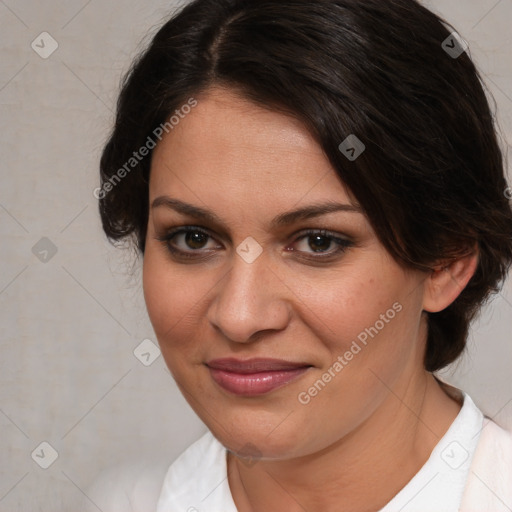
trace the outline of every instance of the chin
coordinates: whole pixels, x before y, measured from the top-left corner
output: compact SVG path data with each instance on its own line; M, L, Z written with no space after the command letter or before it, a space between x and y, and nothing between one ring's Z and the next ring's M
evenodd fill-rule
M231 420L229 415L224 416L222 423L209 421L207 425L213 434L229 451L242 458L275 460L291 458L298 455L301 444L304 440L301 430L295 421L291 422L284 421L282 413L274 418L267 415L265 420L257 413L253 414L235 413Z

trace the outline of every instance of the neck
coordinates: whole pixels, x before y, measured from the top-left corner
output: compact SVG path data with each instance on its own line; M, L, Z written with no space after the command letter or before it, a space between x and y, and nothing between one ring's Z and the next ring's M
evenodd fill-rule
M422 372L416 378L403 383L399 389L393 390L370 418L347 436L320 452L293 460L261 461L250 468L228 453L228 469L230 488L239 512L260 512L283 509L292 512L315 511L332 512L340 510L340 502L345 512L360 512L370 510L378 510L388 503L411 479L427 461L433 449L448 429L460 410L460 404L448 395L430 373Z

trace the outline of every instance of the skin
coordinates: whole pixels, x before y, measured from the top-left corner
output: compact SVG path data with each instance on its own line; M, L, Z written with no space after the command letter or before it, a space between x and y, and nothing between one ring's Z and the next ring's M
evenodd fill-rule
M143 273L144 293L148 311L165 360L188 403L228 450L228 481L239 512L296 511L336 511L342 502L344 511L371 511L384 506L419 470L460 410L460 404L446 393L423 366L427 329L426 311L441 311L455 299L475 271L476 255L450 263L442 262L431 274L405 269L386 252L363 212L339 211L276 228L269 226L274 216L308 205L330 201L357 207L357 203L338 177L317 143L298 120L257 106L229 90L212 89L198 98L198 105L154 149L149 187L150 203L165 195L215 212L223 225L181 214L163 205L150 209ZM259 397L237 397L214 383L204 362L218 357L277 358L313 365L308 371L292 383ZM402 308L322 390L305 405L298 401L298 394L307 390L349 349L353 341L398 302ZM305 229L327 229L351 244L336 255L336 242L321 238L320 249L331 257L320 262L314 238L301 235ZM179 234L172 242L159 240L172 229L183 226L200 226L211 236L189 240ZM264 251L250 264L235 252L248 236L256 240ZM168 244L195 256L192 260L170 254Z

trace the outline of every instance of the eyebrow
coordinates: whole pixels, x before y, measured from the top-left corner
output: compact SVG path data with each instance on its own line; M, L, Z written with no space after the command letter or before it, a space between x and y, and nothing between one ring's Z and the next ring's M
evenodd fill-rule
M339 211L346 212L363 213L360 207L349 204L344 204L332 202L313 204L302 208L280 214L271 221L270 225L272 229L292 224L300 220L304 220ZM176 211L181 214L224 226L224 222L212 211L166 196L159 196L152 201L151 208L165 207Z

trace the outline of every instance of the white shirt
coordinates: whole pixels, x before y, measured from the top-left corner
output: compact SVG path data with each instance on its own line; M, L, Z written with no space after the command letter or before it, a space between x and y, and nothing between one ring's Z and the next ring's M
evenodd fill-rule
M448 430L435 447L426 463L401 491L383 508L378 512L457 512L461 502L470 467L483 425L483 415L468 395L464 392L463 405L456 418ZM209 431L181 455L170 468L166 476L158 503L157 512L237 512L230 490L227 475L227 450Z
M463 405L453 423L435 447L426 463L408 483L380 512L512 512L512 432L503 429L491 420L485 417L466 393L462 393ZM227 452L225 447L208 431L204 436L187 448L168 468L164 476L165 468L133 468L129 471L113 473L99 481L88 494L98 507L104 512L237 512L230 490L227 475Z
M481 434L484 416L467 394L463 393L463 405L459 413L445 434L434 448L429 458L420 470L396 496L378 512L433 512L455 512L459 510L473 457Z

